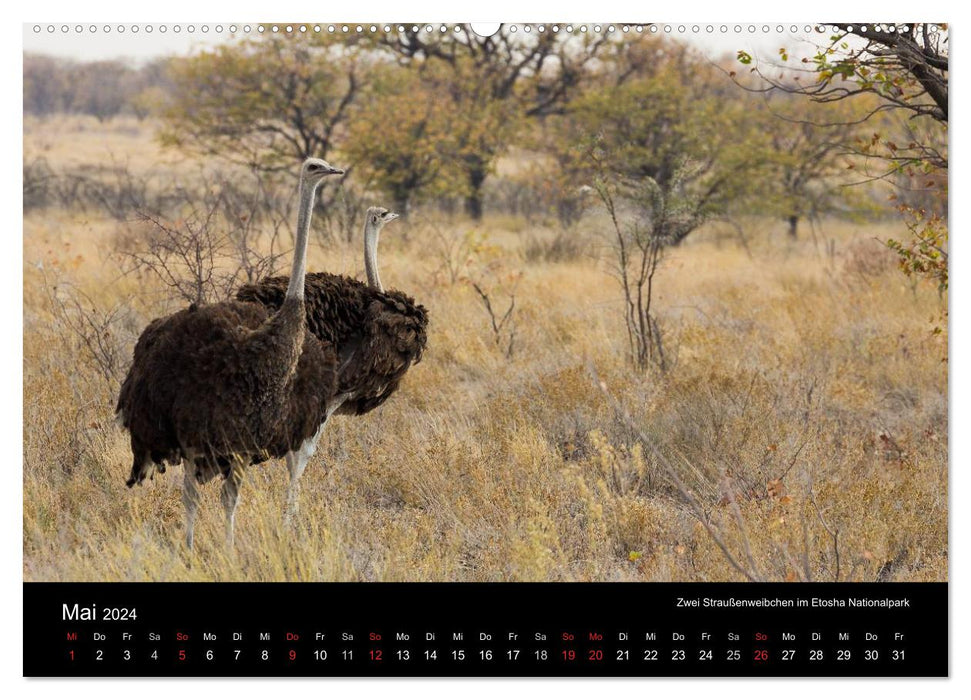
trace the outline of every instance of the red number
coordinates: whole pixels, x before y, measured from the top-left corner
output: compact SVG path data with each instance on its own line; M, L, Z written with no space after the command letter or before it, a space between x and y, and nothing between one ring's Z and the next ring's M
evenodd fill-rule
M569 650L563 650L562 653L564 660L569 661L574 661L576 657L575 651L571 649Z
M69 650L70 660L73 661L74 661L74 650L72 649L73 650Z
M296 657L296 651L291 649L289 652L289 660L291 661L295 661Z
M378 649L371 649L370 654L371 660L378 662L382 661L382 650Z
M603 661L603 654L602 650L598 649L591 649L589 652L589 661Z
M181 661L185 661L186 657L186 654L184 649L180 649L178 652L178 660Z
M754 660L758 662L768 662L768 650L762 649L756 649L754 652Z

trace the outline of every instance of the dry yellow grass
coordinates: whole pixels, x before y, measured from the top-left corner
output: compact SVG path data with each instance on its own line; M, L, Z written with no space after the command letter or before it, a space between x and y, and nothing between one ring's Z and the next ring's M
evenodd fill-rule
M660 274L656 303L674 366L666 373L633 371L627 359L620 294L596 235L599 217L589 217L578 231L591 255L560 263L522 263L523 230L498 218L480 227L495 264L524 274L517 291L516 346L510 359L496 346L476 294L462 280L452 283L429 251L433 225L420 217L387 232L382 242L382 279L426 304L431 318L428 353L388 404L364 418L335 418L303 478L298 525L291 531L281 525L286 469L276 461L249 470L240 501L235 552L225 548L216 486L207 486L193 553L183 547L180 468L171 468L144 488L125 489L129 460L126 435L111 422L117 385L99 374L88 352L54 312L56 294L83 292L100 313L117 306L124 312L114 328L129 342L152 317L175 309L157 282L123 276L109 251L125 225L88 213L44 210L25 217L24 400L24 577L28 580L734 580L740 577L639 434L646 436L695 496L711 526L740 565L759 577L784 580L947 580L947 379L942 342L928 333L939 303L933 290L911 287L870 239L896 234L894 227L824 223L819 251L810 239L790 244L776 222L751 222L750 254L713 229L699 233L669 255ZM362 267L356 247L314 245L310 268L358 274ZM47 129L27 129L28 152L43 133L53 153L64 147ZM434 224L461 237L473 224L460 220ZM590 376L592 367L619 404L619 411ZM119 144L147 155L152 147L141 133L139 145ZM542 240L552 232L529 231Z
M116 117L105 123L99 123L96 118L90 116L57 114L45 117L24 115L24 160L29 161L39 157L45 158L64 170L99 166L114 162L129 165L134 172L143 173L162 165L169 167L185 160L175 152L162 149L151 136L156 126L152 121L141 121L131 117Z

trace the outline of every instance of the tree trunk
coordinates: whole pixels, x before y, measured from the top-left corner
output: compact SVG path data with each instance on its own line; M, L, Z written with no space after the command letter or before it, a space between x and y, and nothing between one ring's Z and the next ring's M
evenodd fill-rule
M477 158L469 162L467 172L469 192L465 200L465 209L468 216L475 221L481 220L483 215L483 205L482 186L487 174L487 170L486 163Z
M392 211L398 214L402 218L406 218L410 207L410 196L406 194L396 193L393 197L393 207Z
M796 240L798 236L797 234L798 228L798 223L800 216L793 214L788 217L787 219L789 226L788 233L791 239Z
M394 184L391 188L393 211L403 218L407 217L411 202L416 194L420 190L418 178L415 174Z

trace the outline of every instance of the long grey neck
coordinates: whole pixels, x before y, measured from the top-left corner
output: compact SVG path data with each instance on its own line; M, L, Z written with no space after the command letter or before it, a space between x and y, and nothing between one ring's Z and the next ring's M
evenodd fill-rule
M364 245L365 243L365 261L366 273L369 287L383 293L383 288L379 276L377 266L377 248L380 229L368 221L365 228Z
M296 241L290 279L285 298L302 300L304 296L304 287L306 272L306 260L309 236L310 226L314 205L317 183L309 186L302 179L300 183L298 223L297 221Z

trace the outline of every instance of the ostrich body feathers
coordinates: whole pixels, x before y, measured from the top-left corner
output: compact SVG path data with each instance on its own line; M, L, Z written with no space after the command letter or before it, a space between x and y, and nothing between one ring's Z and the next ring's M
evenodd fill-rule
M336 389L337 394L349 397L337 413L359 415L368 412L384 403L397 388L410 366L419 362L427 342L427 310L406 294L393 290L381 292L355 279L327 273L309 273L305 280L305 303L307 328L314 337L335 346L339 359L339 365ZM242 287L237 294L237 300L263 305L271 312L282 307L289 277L273 277L256 284Z

